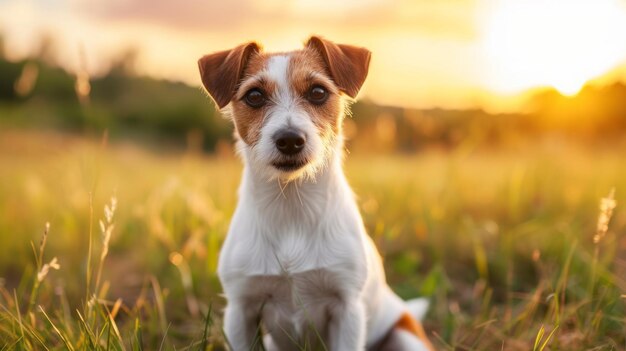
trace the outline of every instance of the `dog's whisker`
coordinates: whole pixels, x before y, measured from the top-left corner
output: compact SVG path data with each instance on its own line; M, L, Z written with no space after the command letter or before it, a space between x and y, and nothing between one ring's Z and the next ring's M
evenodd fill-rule
M285 187L281 186L281 179L279 178L277 178L278 184L281 194L282 194L283 198L287 199L287 197L284 191L287 187L288 183L287 181L284 186Z
M295 182L294 181L294 186L296 194L299 200L301 206L304 207L304 204L300 195L300 194L297 183Z

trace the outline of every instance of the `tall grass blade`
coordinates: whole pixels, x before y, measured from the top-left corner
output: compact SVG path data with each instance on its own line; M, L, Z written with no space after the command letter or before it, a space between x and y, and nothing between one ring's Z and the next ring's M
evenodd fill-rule
M85 321L81 313L77 310L76 311L79 318L80 324L85 332L84 334L86 334L88 338L89 344L91 348L96 348L97 343L96 341L96 337L91 330Z
M543 351L549 342L552 338L555 333L558 330L559 326L560 325L556 325L546 339L539 350L539 351Z
M163 348L165 344L171 323L170 323L165 330L159 347L159 351L163 350Z
M135 321L135 326L134 331L135 339L137 342L137 346L136 350L141 351L143 351L143 341L142 330L141 325L138 318L136 318Z
M208 333L209 333L212 322L212 304L213 303L209 304L209 308L205 319L204 329L203 331L202 342L199 350L202 351L206 351L207 347L208 339Z
M39 306L39 308L42 313L45 317L49 323L50 325L64 343L68 350L73 351L75 351L73 347L62 333L52 321L41 306Z

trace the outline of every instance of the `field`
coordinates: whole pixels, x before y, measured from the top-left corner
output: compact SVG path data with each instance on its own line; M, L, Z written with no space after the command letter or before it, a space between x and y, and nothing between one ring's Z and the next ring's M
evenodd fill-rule
M541 141L515 149L482 151L460 148L449 151L432 150L410 155L375 155L352 152L346 160L347 175L357 195L367 229L383 254L390 284L404 297L429 296L432 304L424 325L433 342L441 350L626 350L626 172L624 147L606 146L583 147L554 141ZM224 302L215 272L217 255L236 202L236 192L241 166L236 158L142 148L130 143L73 137L53 133L0 130L0 350L219 350L225 348L219 320ZM618 206L610 214L612 188ZM608 230L598 229L599 218L602 225L610 218Z

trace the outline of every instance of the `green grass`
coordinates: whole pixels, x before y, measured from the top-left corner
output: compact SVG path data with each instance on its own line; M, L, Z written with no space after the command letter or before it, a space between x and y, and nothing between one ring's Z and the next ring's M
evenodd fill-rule
M517 150L467 151L430 151L410 156L361 155L355 150L346 161L347 175L357 195L367 229L384 256L389 283L402 297L430 296L433 303L424 325L434 344L441 350L626 350L626 197L626 162L620 149L540 143ZM224 350L221 315L224 302L215 272L218 252L234 208L241 167L237 159L151 151L124 144L111 145L53 134L0 131L0 350ZM600 200L614 187L617 204L605 236L595 245ZM56 256L59 266L38 281L38 272ZM100 220L111 235L108 253L104 255ZM104 210L114 196L117 200L115 212L108 220ZM45 244L41 245L47 221L50 225Z

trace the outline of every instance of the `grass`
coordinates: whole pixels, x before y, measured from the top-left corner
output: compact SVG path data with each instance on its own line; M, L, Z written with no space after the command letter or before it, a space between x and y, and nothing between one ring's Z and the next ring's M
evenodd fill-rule
M626 213L625 209L626 164L619 148L540 143L521 150L474 151L462 149L445 152L435 150L409 156L360 155L356 150L347 158L346 171L358 198L366 226L384 256L389 282L402 297L429 296L433 303L424 325L435 345L442 350L626 350ZM224 302L215 272L218 252L234 208L241 166L237 159L140 149L134 145L105 143L38 132L4 131L0 133L0 350L222 350L225 344L220 317ZM609 214L610 192L614 187L617 206Z

